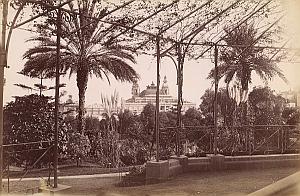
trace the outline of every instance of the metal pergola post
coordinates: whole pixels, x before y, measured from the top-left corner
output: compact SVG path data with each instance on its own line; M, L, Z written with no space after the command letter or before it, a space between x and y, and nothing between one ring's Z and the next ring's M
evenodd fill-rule
M215 70L214 75L214 79L215 85L214 83L215 88L214 97L214 113L213 111L214 117L214 126L213 145L213 149L215 156L217 153L217 144L218 126L218 104L217 106L218 102L217 96L218 90L218 71L217 67L218 61L217 63L218 57L218 51L217 44L214 44L214 66Z
M180 156L180 135L182 128L182 116L181 112L182 108L182 96L183 78L183 60L182 47L181 43L178 43L177 46L178 63L177 74L178 92L177 109L177 120L176 139L176 155L179 156Z
M156 161L159 162L159 128L159 95L160 77L160 43L160 39L158 35L156 38L156 46L157 64L157 79L156 96L156 101L155 124L156 142Z
M7 59L6 52L5 40L6 38L6 27L7 23L8 7L8 0L2 0L2 16L1 37L0 42L1 40L0 49L0 195L2 192L2 188L3 168L3 151L4 153L3 146L3 97L4 79L4 67L6 67L6 57Z
M56 50L56 71L55 90L55 120L54 147L54 151L53 155L54 161L54 188L57 188L58 184L58 178L57 174L58 164L58 135L59 125L58 121L59 105L59 94L60 74L60 47L61 27L61 10L62 9L58 8L57 17L57 31Z

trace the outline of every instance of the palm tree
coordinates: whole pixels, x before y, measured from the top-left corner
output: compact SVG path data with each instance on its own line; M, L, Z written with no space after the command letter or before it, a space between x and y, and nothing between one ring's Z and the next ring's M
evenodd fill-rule
M70 76L75 73L76 74L77 84L79 95L78 126L78 130L81 134L84 129L84 116L85 94L89 77L93 75L100 78L106 77L109 83L109 74L111 74L119 81L127 81L132 82L138 76L135 70L131 67L130 63L136 63L131 47L119 45L116 41L109 45L103 44L117 28L113 25L108 28L99 22L95 22L89 25L93 20L90 16L94 16L100 5L94 6L99 1L78 1L77 8L71 1L68 5L71 11L78 11L82 15L77 15L71 20L62 20L61 59L61 64L60 71L64 73L69 72ZM49 32L56 32L55 27L55 22L48 20L45 25L39 26L41 33L28 41L33 42L37 42L38 45L29 49L23 56L27 60L22 71L24 74L31 75L38 74L42 71L47 70L47 73L53 73L55 69L56 45L56 41L54 37L49 34ZM81 27L85 27L73 34L69 33ZM107 13L104 7L99 15Z
M218 67L218 79L225 78L225 82L228 86L231 81L235 79L240 85L243 91L248 91L249 85L252 81L252 73L254 72L265 82L267 82L273 78L273 77L278 76L285 81L287 81L282 72L278 67L275 61L269 58L263 48L258 48L253 46L256 41L256 38L258 33L253 24L249 24L245 23L232 31L231 29L227 28L224 29L227 34L226 38L224 40L229 47L224 48L221 52L220 57L220 64ZM268 34L259 39L266 41L271 41L270 36L273 34ZM208 77L209 79L213 79L215 70L212 69ZM241 47L238 45L249 45L249 47Z
M244 23L237 28L233 30L229 28L224 29L227 35L224 40L229 47L223 48L220 52L220 63L217 74L218 80L224 77L228 94L228 95L236 101L234 113L234 121L233 125L237 125L237 116L239 103L247 101L249 85L252 81L252 73L255 73L266 83L274 77L278 76L285 81L287 81L282 72L277 65L275 60L268 57L267 52L264 48L253 47L258 40L264 43L275 42L271 37L275 34L267 33L261 36L257 41L258 33L253 24ZM241 106L242 120L238 123L244 124L244 125L249 123L249 119L247 119L247 104L242 104ZM238 133L239 129L233 129L234 141L241 141L246 139ZM229 84L233 81L233 88L239 93L230 93L229 88ZM214 78L215 73L215 69L212 69L208 77L210 79ZM250 136L249 137L253 139L253 133L250 132ZM277 58L277 62L282 57L281 56ZM247 47L239 47L242 45ZM237 142L235 145L239 145Z

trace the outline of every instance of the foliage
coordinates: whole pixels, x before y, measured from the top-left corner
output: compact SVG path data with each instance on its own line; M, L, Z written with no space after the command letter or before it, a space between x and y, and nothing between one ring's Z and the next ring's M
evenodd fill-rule
M139 116L136 116L132 114L133 113L128 110L124 110L126 111L121 112L118 114L120 122L119 131L121 135L122 140L122 144L120 152L121 153L120 157L122 162L126 165L131 165L142 164L146 162L147 158L147 150L146 148L141 141L141 138L143 138L142 125Z
M67 154L68 158L75 159L77 162L77 167L79 164L79 160L81 160L87 157L89 154L91 147L90 142L88 139L88 137L81 134L77 132L72 132L68 134L68 140L66 148L66 156Z
M282 125L286 123L293 112L283 108L284 107L286 100L280 96L275 94L275 92L268 87L254 87L252 91L249 94L247 115L243 115L244 109L243 105L237 106L235 102L228 98L226 89L223 88L219 89L218 96L218 118L220 119L218 141L218 148L219 152L227 154L235 154L246 149L246 141L250 142L252 146L258 142L264 142L266 138L271 137L268 144L270 146L277 146L277 138L271 136L277 128L268 127L268 125ZM200 108L205 118L212 119L213 111L213 91L207 90L202 97L202 101ZM265 125L267 127L259 128L253 128L251 125ZM209 140L205 141L201 141L205 143L207 147L209 144ZM251 126L249 127L245 126L246 124ZM265 143L264 147L268 145ZM198 145L199 147L204 145Z
M97 118L87 117L85 120L87 129L86 134L88 137L91 147L89 155L90 160L94 161L101 165L106 166L115 167L116 165L114 157L118 155L116 153L117 148L116 144L119 144L118 148L120 161L120 164L131 165L142 164L146 161L147 153L146 149L140 139L141 128L141 124L138 116L134 116L130 111L126 110L118 113L118 120L116 128L117 128L115 134L119 135L112 136L113 132L110 131L108 124L110 122L105 119L100 120Z
M253 24L245 23L234 29L228 27L224 29L227 35L224 40L229 47L227 47L221 50L220 59L221 63L218 67L218 79L225 77L225 83L228 85L234 79L239 82L243 90L247 91L249 85L252 81L252 72L255 72L265 83L272 79L274 76L278 76L286 82L286 79L281 71L276 64L276 62L267 56L266 50L263 48L258 48L254 46L257 42L256 40L259 35L257 30ZM271 38L272 34L268 33L265 35L261 36L259 42L263 42L267 40L270 42L275 41ZM208 78L213 80L215 70L213 69L209 74ZM248 47L240 47L240 45L245 45ZM281 59L279 57L278 61Z
M60 54L61 62L60 71L63 72L69 71L69 75L76 74L77 84L79 92L78 132L82 133L84 130L84 123L83 118L84 114L85 94L87 87L89 76L94 75L100 78L107 78L109 82L109 74L112 74L116 80L122 81L133 81L137 76L135 70L131 67L130 63L135 63L135 59L129 46L120 45L116 42L109 45L102 44L104 40L115 32L118 28L112 24L107 32L106 26L94 21L91 17L73 16L72 20L62 20L62 24L61 56ZM27 60L21 73L31 76L38 76L42 71L50 74L54 72L56 63L56 42L50 34L57 34L55 17L48 15L44 24L36 25L41 33L28 41L37 43L37 45L29 49L23 56ZM106 13L107 8L94 1L91 4L83 3L78 4L71 2L67 4L72 12L78 9L81 14L85 16L94 16L95 14L102 15ZM83 28L72 35L69 33L78 29ZM49 3L53 3L51 0Z
M234 117L238 116L234 116L236 111L237 107L234 101L228 97L227 90L224 88L220 88L217 94L218 100L217 107L219 123L222 125L227 126L233 125L233 123ZM199 107L201 111L204 116L204 121L206 125L213 125L213 121L214 101L214 91L207 89L202 97L201 96L202 101Z
M149 160L153 158L153 152L156 147L155 144L156 139L155 126L155 111L156 109L154 105L149 103L144 108L140 115L140 119L142 127L142 131L140 135L141 139L140 140L145 146L148 153L147 158ZM171 152L170 148L172 143L174 144L174 132L170 133L167 127L173 127L176 125L174 119L174 115L168 112L160 112L159 115L159 124L161 135L160 141L161 149L162 152L160 153L162 157L167 157L169 156ZM170 119L168 118L171 117Z
M284 98L278 95L275 95L274 91L273 91L268 87L255 87L249 95L249 104L253 112L252 114L254 119L254 124L257 125L265 125L272 124L279 125L284 123L284 121L282 117L282 113L284 108L285 100Z
M195 108L189 108L185 113L183 116L183 122L184 126L202 126L203 124L203 118L201 112Z
M146 183L146 169L145 165L141 165L143 166L138 166L130 167L129 169L129 173L124 176L121 181L118 185L119 186L123 186L125 187L130 186L134 186L145 185Z
M188 128L186 129L189 130L191 129L187 127L195 127L204 126L205 124L204 117L200 111L195 108L189 108L185 113L182 118L183 126ZM202 136L201 132L197 131L187 131L186 134L186 138L188 139L189 143L196 141L198 141L201 136Z
M151 104L147 104L144 108L142 112L141 111L140 119L142 126L141 141L146 147L149 151L149 159L151 159L153 150L154 150L155 136L155 106Z
M53 141L54 127L54 104L50 102L51 98L49 97L35 95L27 95L20 97L15 97L15 101L10 102L5 106L4 113L4 144L13 144L24 143L28 142ZM13 153L13 157L10 157L16 165L20 165L24 163L27 165L31 165L42 155L45 150L40 150L28 151L31 149L38 149L50 147L48 142L43 144L39 143L39 144L24 145L18 146L10 147L6 150L13 151L22 151L19 153ZM63 122L61 116L59 119L59 148L60 154L64 153L67 138L65 133L69 130L69 126ZM49 161L45 157L41 162Z
M300 123L300 112L299 108L284 108L283 112L282 113L282 117L285 119L286 123L286 124L291 125L296 125Z

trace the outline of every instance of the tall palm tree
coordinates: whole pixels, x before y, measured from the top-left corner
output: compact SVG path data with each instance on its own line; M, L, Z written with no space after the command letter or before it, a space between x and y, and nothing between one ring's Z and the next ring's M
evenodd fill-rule
M85 16L93 16L97 15L101 18L106 12L106 7L102 8L102 11L98 11L101 5L96 5L98 1L92 1L78 1L77 6L71 2L68 5L70 10L79 12L82 15L77 15L71 20L62 20L61 60L61 64L60 71L64 73L76 74L77 84L79 95L78 126L78 130L81 134L84 129L84 116L85 94L89 77L93 75L100 78L106 77L109 83L109 74L112 74L116 80L132 82L138 76L135 70L131 67L130 63L136 63L131 47L118 44L116 40L109 45L103 43L118 29L114 25L108 27L99 22L90 23L95 19ZM28 75L38 74L43 70L47 70L50 74L54 72L55 68L56 46L56 42L55 37L51 36L48 32L56 32L55 19L50 18L45 25L40 26L41 33L28 41L33 42L37 42L36 46L29 49L23 56L27 60L22 71L24 73ZM85 27L75 33L71 34L70 33L81 27Z
M226 38L224 40L229 47L223 48L220 53L220 64L218 67L218 80L224 77L227 88L231 81L235 79L241 86L241 90L248 91L249 85L252 81L252 73L254 72L265 82L267 82L273 78L273 77L278 76L285 81L287 81L282 72L277 65L275 61L267 56L266 52L263 48L259 48L252 46L258 36L258 33L253 24L249 24L245 23L234 30L227 28L224 29L227 34ZM271 34L267 34L267 35L260 38L260 40L267 41L271 41ZM208 77L209 79L213 79L215 70L212 69ZM238 45L249 45L249 47L241 47Z

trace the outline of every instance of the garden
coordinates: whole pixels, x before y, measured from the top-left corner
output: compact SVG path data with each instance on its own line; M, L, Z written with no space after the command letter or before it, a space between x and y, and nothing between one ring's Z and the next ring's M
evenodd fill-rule
M14 29L32 33L32 37L25 41L29 44L22 56L23 60L17 74L33 79L38 79L41 83L27 85L22 83L14 84L16 87L38 92L15 96L7 103L0 102L3 107L3 122L0 129L1 137L0 186L2 190L2 176L24 178L29 176L34 177L43 175L54 176L54 187L57 187L57 176L61 167L61 175L100 174L110 172L129 172L118 185L123 186L132 186L144 184L145 176L145 162L156 160L166 160L175 155L185 155L189 157L202 157L208 154L220 154L233 156L299 153L300 137L300 114L297 97L292 100L281 95L268 85L274 78L289 83L281 67L285 62L292 63L299 57L299 49L293 45L284 17L284 5L278 2L269 1L213 0L203 1L187 0L163 1L132 0L124 2L104 1L49 0L45 1L25 0L4 1L0 3L3 14L1 52L1 62L6 68L12 58L8 58L10 40ZM86 115L86 93L92 76L106 81L110 84L115 81L132 83L141 79L134 66L142 56L151 56L156 64L156 102L146 104L140 114L124 109L116 92L109 97L101 96L99 99L104 109L99 119ZM190 62L201 65L209 63L213 66L205 78L211 83L200 98L200 104L183 112L183 91L184 77L184 69ZM168 58L176 67L177 106L168 111L160 111L160 70ZM73 102L60 102L67 95L63 89L73 85L62 83L60 79L66 76L75 79L78 93L78 107L73 111L64 111L63 108ZM254 85L254 75L265 84ZM55 84L52 88L44 83L55 79ZM98 85L99 91L104 92L107 90ZM1 93L5 81L1 79ZM292 102L297 102L293 107L288 106ZM48 95L51 90L55 90L55 94ZM12 12L13 17L7 13Z

